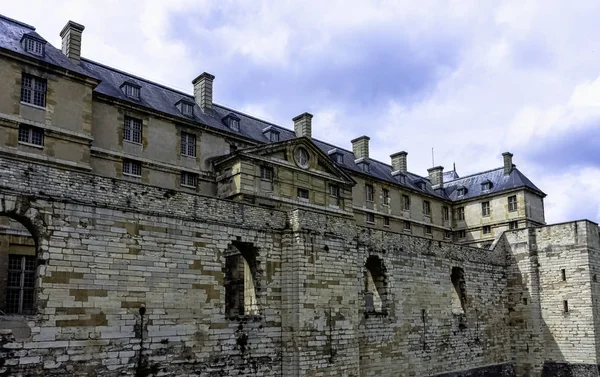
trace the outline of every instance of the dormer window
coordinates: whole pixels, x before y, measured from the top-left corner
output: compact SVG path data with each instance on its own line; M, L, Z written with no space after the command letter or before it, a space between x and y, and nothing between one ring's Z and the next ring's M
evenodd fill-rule
M270 126L263 129L263 133L267 139L271 142L278 142L280 139L278 130L271 126Z
M178 109L182 114L183 115L187 117L193 117L194 115L193 108L194 110L194 104L191 102L183 99L179 101L178 101L176 105Z
M230 129L234 131L239 131L240 129L240 119L236 114L232 113L223 118L223 123Z
M464 187L459 187L457 190L457 195L460 197L466 195L467 191L468 190Z
M481 184L482 191L490 191L493 186L491 181L487 180Z
M21 42L24 50L29 53L35 55L39 56L43 56L44 52L44 45L47 43L44 40L31 35L24 35Z
M419 189L424 190L426 188L426 184L423 180L419 180L415 182L416 185Z
M121 85L121 89L126 96L133 99L139 99L140 97L140 92L141 86L135 83L130 81L127 81Z
M335 162L339 164L343 164L344 158L343 160L343 155L340 151L335 148L331 150L328 153Z

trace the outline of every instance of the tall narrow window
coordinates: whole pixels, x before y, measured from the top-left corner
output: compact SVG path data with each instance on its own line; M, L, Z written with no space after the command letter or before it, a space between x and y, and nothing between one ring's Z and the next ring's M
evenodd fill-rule
M44 146L44 133L43 129L37 127L26 125L19 125L18 141L21 142L40 146Z
M432 233L432 227L430 226L425 226L425 234L427 235L431 235Z
M181 131L181 156L196 157L196 136L193 134Z
M367 212L366 215L366 222L371 224L375 223L375 218L373 213Z
M382 260L376 256L371 256L366 260L364 277L365 281L365 313L380 313L384 314L386 311L387 287L386 270Z
M12 314L29 314L33 312L35 279L36 260L34 256L15 255L10 254L8 260L8 272L6 290L6 312Z
M390 225L390 218L386 216L384 216L383 219L383 223L384 227L389 227Z
M124 127L123 140L130 142L140 144L142 143L142 123L141 119L133 118L134 117L125 116L124 121Z
M404 221L404 231L409 232L411 232L411 223L408 221Z
M431 206L429 201L423 201L423 212L425 216L430 216L431 214Z
M126 175L137 176L137 177L141 176L141 162L127 159L123 159L123 174Z
M565 300L563 302L563 309L565 313L568 313L569 311L569 307L568 302L569 301Z
M410 197L407 195L402 195L403 201L403 210L405 211L409 211L410 209Z
M509 212L512 212L517 211L517 199L516 195L514 195L508 197L508 208Z
M561 279L562 281L566 281L566 271L565 269L561 269Z
M21 102L36 105L34 106L45 107L46 105L46 99L47 81L44 79L38 77L23 73L22 75L21 98Z
M481 203L482 211L482 216L489 216L490 214L490 202L488 201Z
M274 176L274 172L272 167L262 166L261 165L260 170L261 179L269 181L272 181Z
M456 219L459 220L463 220L465 219L464 208L465 207L459 207L455 209L456 215Z
M371 202L373 202L374 196L373 191L374 193L374 189L372 185L370 184L366 184L365 187L365 197L366 201Z
M259 287L257 254L256 250L251 243L239 242L229 245L225 258L225 277L224 281L225 289L226 316L233 319L238 316L254 316L259 315L259 308L257 296L257 292Z
M390 192L389 190L384 188L383 190L382 188L383 204L388 205L390 204Z
M462 268L458 267L453 267L451 274L451 281L453 285L452 305L452 309L453 313L458 314L464 314L467 302L466 284L464 276L464 272Z

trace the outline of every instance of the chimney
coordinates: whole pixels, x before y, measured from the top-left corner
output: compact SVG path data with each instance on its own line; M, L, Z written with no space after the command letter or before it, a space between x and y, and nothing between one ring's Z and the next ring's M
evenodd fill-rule
M212 101L213 93L213 81L215 78L215 76L206 72L204 72L195 79L192 82L194 86L194 95L196 103L198 104L203 112L208 110L212 110L213 100Z
M403 151L390 155L392 164L392 171L394 172L398 171L404 173L408 172L407 171L407 152Z
M514 166L512 162L512 160L513 154L509 152L505 152L502 154L504 161L504 175L508 175L511 173L512 169Z
M62 50L63 54L67 56L74 64L79 64L81 57L81 53L82 33L84 29L83 25L76 23L72 21L68 21L60 33L60 37L62 38Z
M433 187L438 186L440 186L437 188L443 188L443 172L444 168L441 166L437 166L429 169L428 168L429 179Z
M311 123L313 115L307 112L299 115L293 118L294 126L296 137L305 137L312 138L312 127Z
M369 156L369 142L370 138L367 136L361 136L351 141L352 145L353 152L355 156L355 159L366 158L370 157Z

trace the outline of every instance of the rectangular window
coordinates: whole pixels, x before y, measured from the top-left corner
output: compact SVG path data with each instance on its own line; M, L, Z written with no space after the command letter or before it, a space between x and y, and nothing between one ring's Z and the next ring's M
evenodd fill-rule
M193 116L193 113L194 105L190 103L183 101L181 103L181 110L182 114L186 116L191 117Z
M6 312L10 314L31 314L33 310L35 286L36 260L34 256L26 256L9 254L6 288Z
M260 171L261 179L269 181L272 181L274 176L274 172L272 167L261 166L260 169Z
M139 119L127 116L125 116L124 121L124 130L123 137L125 141L141 144L142 142L142 121Z
M309 192L307 189L299 188L297 190L297 196L299 200L304 201L308 201L309 199Z
M371 202L373 202L373 196L374 190L372 185L366 183L365 188L366 201Z
M333 184L329 186L330 190L330 195L336 198L339 198L340 194L340 190L339 186Z
M518 228L518 222L516 221L512 221L510 222L509 223L509 230L519 229Z
M373 213L366 213L366 222L369 223L373 223L375 222L374 215Z
M515 196L512 196L508 197L508 208L509 212L512 212L517 211L517 197Z
M445 239L449 239L453 236L452 235L451 231L447 231L447 229L444 233L444 237Z
M483 202L481 203L482 209L482 216L489 216L490 214L490 204L488 200L487 202Z
M32 39L33 38L25 38L24 42L25 48L26 51L35 55L39 55L39 56L43 55L44 46L40 41Z
M464 208L465 207L459 207L455 209L456 213L456 219L459 220L463 220L465 219Z
M136 86L129 84L125 84L122 88L126 96L135 99L139 99L140 95L140 88Z
M46 107L46 97L47 81L44 79L23 73L22 75L21 98L21 102L32 104L36 106L42 107Z
M196 157L196 136L193 134L185 132L181 132L181 155L183 156Z
M123 174L128 175L137 176L137 177L141 176L141 162L132 160L124 159L123 162Z
M430 216L431 214L431 206L429 201L423 201L423 212L425 216Z
M563 303L563 309L565 313L568 313L569 311L568 301L566 300L564 300Z
M403 210L408 211L410 210L410 197L407 195L402 195L403 201Z
M491 226L483 226L483 234L491 234Z
M444 206L442 210L443 220L445 221L449 221L449 208L446 206Z
M20 142L41 146L45 145L44 144L44 130L40 128L26 125L19 125L18 140Z
M466 238L466 234L465 230L459 230L457 234L458 238L462 239L465 238Z
M432 227L430 226L425 226L425 234L427 235L431 235L432 233Z
M388 205L390 204L390 194L389 190L384 188L385 189L382 189L383 200L383 204Z
M180 182L181 186L193 187L197 187L197 183L198 175L194 173L182 171L181 173L181 177Z
M404 221L404 230L408 232L412 231L411 230L411 223L407 221Z
M280 140L278 131L277 133L272 131L270 132L269 133L269 140L272 142L278 142Z
M386 216L384 216L383 220L383 224L385 227L389 227L390 225L390 218Z
M565 269L561 269L561 279L562 281L566 281L566 271Z

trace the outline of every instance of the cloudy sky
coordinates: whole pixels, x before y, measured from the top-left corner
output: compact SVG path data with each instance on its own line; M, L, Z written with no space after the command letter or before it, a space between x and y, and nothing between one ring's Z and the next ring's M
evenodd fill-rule
M190 93L192 78L205 71L216 75L214 101L292 128L292 117L306 111L313 113L313 136L349 149L352 138L365 134L371 137L371 156L388 163L390 153L407 150L409 170L424 175L432 165L431 148L435 150L435 164L451 168L454 162L460 176L502 166L502 151L514 152L514 163L546 193L546 219L549 223L586 218L600 222L600 7L598 0L436 1L421 0L365 1L153 0L55 1L31 0L26 3L14 1L3 4L1 13L32 25L55 46L60 47L59 33L68 19L84 24L83 56Z

